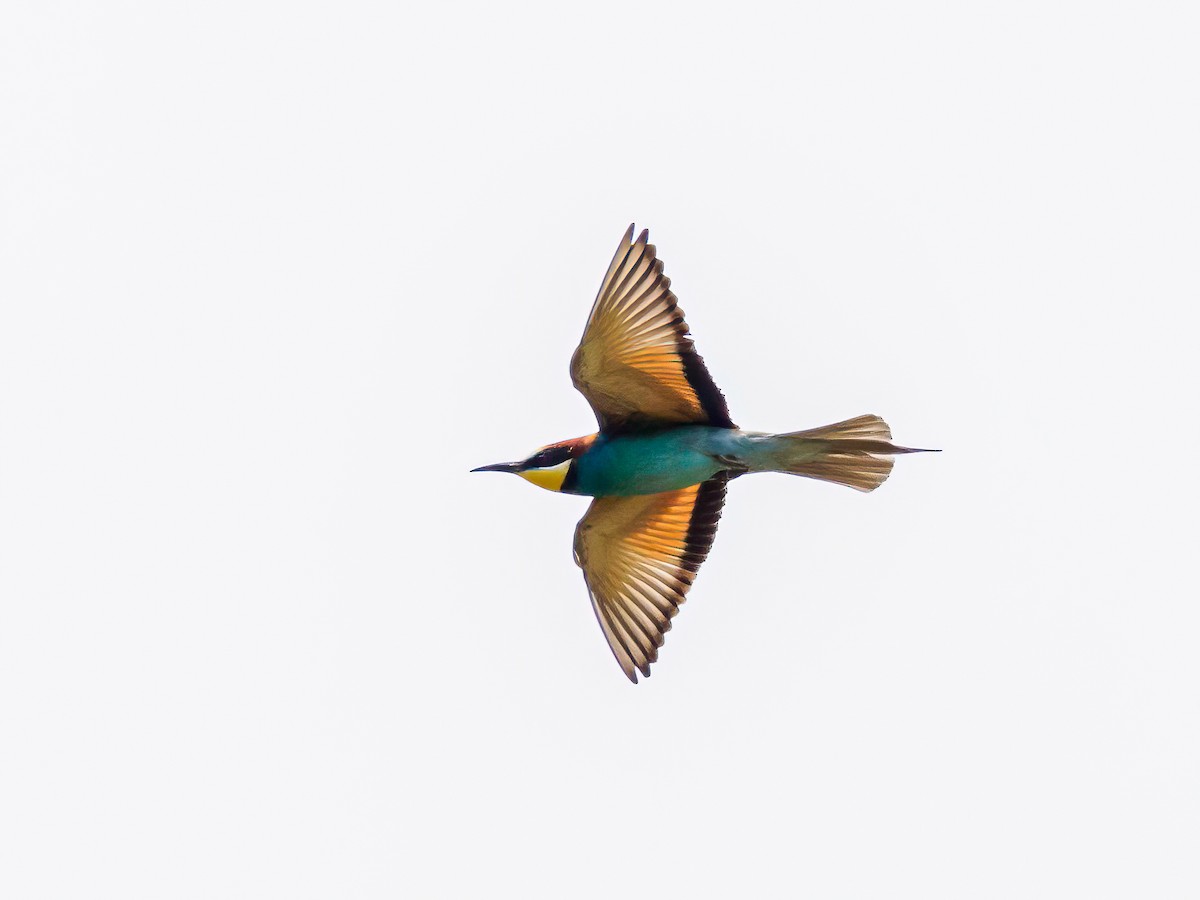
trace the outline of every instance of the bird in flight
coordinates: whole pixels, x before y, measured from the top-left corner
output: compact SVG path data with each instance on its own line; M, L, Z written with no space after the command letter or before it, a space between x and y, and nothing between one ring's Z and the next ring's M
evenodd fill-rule
M925 452L892 444L889 426L877 415L865 415L819 428L782 434L743 431L732 422L725 400L696 351L681 309L645 229L634 241L634 225L629 226L604 277L570 368L572 382L592 406L600 427L597 433L544 446L521 461L486 465L471 471L511 472L544 489L595 498L574 531L574 559L581 568L596 618L623 673L636 684L638 672L648 677L671 624L713 542L729 480L751 472L784 472L872 491L885 481L893 466L892 454Z

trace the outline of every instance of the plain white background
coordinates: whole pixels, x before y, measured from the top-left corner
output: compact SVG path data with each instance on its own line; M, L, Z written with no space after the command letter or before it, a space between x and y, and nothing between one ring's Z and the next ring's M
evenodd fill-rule
M1200 77L1191 4L524 5L12 3L0 19L0 894L14 898L736 897L925 898L1196 897L1200 892L1200 612L1196 609L1196 304L1200 296ZM586 501L467 471L594 428L566 368L603 271L628 222L650 227L703 354L740 425L786 431L876 411L903 442L946 452L899 461L892 480L871 496L783 475L735 482L715 547L649 681L627 684L602 641L569 546Z

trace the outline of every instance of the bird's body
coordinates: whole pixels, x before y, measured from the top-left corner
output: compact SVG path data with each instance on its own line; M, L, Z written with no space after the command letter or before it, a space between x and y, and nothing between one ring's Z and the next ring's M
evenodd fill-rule
M821 455L824 443L811 437L805 443L789 436L702 425L677 425L662 429L608 436L601 433L577 440L585 443L586 450L575 458L570 473L556 490L595 497L640 495L675 490L705 481L722 472L737 475L756 472L787 471L786 467Z
M594 497L642 495L680 489L707 480L726 467L718 458L745 451L750 438L740 431L704 425L678 425L659 430L611 436L597 434L586 452L575 460L574 475L561 490Z
M648 676L664 637L712 543L729 479L745 474L768 471L796 474L870 491L887 479L894 454L920 452L892 444L890 430L879 416L865 415L821 428L783 434L742 431L732 423L724 399L692 345L687 326L645 230L635 242L631 225L607 271L570 369L573 382L591 403L601 427L596 434L545 446L522 461L482 467L474 471L508 471L548 490L596 498L576 529L574 557L582 569L597 619L622 670L636 684L636 671Z

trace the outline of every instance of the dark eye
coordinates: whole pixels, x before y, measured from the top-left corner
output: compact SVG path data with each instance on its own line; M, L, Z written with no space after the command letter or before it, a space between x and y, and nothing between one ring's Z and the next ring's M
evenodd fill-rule
M529 459L527 465L531 468L543 468L552 467L560 464L570 458L570 450L566 447L553 447L539 452Z

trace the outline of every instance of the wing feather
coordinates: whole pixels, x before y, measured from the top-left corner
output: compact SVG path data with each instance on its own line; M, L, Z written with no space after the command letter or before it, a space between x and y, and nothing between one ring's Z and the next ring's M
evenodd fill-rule
M571 361L572 380L594 409L602 430L609 433L675 424L707 424L733 428L724 397L714 383L688 334L689 329L653 245L648 243L648 231L643 231L634 242L632 224L625 234L604 277L582 339Z
M661 494L596 498L577 526L574 545L576 562L581 566L597 619L617 661L628 678L637 683L637 672L647 676L676 614L713 543L726 491L727 475L721 474L701 484Z

